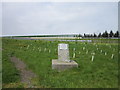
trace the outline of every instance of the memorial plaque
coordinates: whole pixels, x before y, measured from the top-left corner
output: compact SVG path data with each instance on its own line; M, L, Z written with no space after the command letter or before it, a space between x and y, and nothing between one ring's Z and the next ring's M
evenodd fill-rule
M59 49L67 49L68 48L68 44L59 44Z
M64 44L59 44L58 47L58 60L63 61L69 61L69 53L68 44L66 44L62 43Z
M69 45L68 44L60 43L62 44L58 44L58 59L56 60L52 60L52 69L63 70L74 67L78 67L78 65L75 61L71 60L70 61L69 52Z

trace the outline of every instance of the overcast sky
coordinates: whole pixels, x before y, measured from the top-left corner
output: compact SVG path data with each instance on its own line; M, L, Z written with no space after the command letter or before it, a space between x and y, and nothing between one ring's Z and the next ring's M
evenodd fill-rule
M113 30L115 33L118 29L118 3L116 2L88 2L90 3L86 2L85 3L81 2L56 2L17 2L18 3L12 2L7 2L2 4L2 34L5 35L30 35L39 34L43 35L44 34L76 34L81 33L79 34L90 33L95 33L104 32L106 29L109 33L110 30Z

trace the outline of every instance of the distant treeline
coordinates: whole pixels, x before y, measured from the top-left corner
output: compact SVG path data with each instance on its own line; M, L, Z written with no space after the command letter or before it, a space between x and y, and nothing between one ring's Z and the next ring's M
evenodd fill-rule
M111 30L110 32L104 31L103 33L99 33L98 35L94 33L95 34L85 34L84 32L84 35L78 34L71 34L57 35L37 35L23 36L15 36L18 37L76 37L89 38L109 38L107 37L112 38L118 38L120 35L119 31L114 32Z
M75 37L89 37L87 38L91 37L89 38L93 37L96 37L101 38L99 37L107 38L111 38L109 37L113 38L117 38L120 37L120 35L119 31L116 31L115 33L111 30L109 33L106 31L102 33L99 33L98 35L94 33L95 34L85 34L85 32L83 36L81 34L73 36Z

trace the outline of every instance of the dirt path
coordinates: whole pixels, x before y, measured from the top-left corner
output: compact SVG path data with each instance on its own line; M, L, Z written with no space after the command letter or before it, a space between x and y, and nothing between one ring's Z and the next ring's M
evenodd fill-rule
M31 80L33 78L37 76L31 71L26 69L26 64L22 61L15 57L11 57L11 61L14 63L16 68L20 71L21 81L23 83L27 85L27 87L36 87L32 85Z

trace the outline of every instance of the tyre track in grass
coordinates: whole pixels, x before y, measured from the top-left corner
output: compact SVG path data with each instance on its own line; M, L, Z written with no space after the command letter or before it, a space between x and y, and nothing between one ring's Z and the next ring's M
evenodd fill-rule
M25 63L19 59L15 57L11 57L10 59L13 64L14 62L15 67L20 71L20 75L21 79L20 77L21 83L25 83L23 84L27 85L28 88L34 88L36 87L32 84L31 79L35 78L36 76L37 75L30 70L25 69L27 68Z

